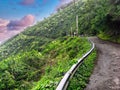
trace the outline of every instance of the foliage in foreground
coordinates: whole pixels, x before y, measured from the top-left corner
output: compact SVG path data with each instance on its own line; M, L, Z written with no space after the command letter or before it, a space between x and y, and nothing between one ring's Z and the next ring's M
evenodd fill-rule
M95 64L94 65L96 58L96 51L94 50L84 61L83 63L78 69L73 77L70 81L70 83L67 90L84 90L84 89L88 83L90 75L91 75Z
M39 46L39 51L35 50L32 50L28 52L19 52L18 54L11 56L4 60L0 62L0 89L3 90L16 90L14 89L23 90L28 90L32 88L37 90L51 90L55 89L55 88L60 80L63 76L68 69L69 71L69 69L83 53L85 53L90 49L90 45L86 38L72 37L64 37L66 38L61 38L53 41L47 44L40 47ZM35 86L37 87L34 87Z
M57 85L64 75L70 68L76 61L77 63L77 59L79 58L90 49L90 45L88 41L86 39L82 38L81 39L77 37L73 37L75 38L64 38L59 41L57 40L58 41L53 41L52 43L47 45L48 49L47 47L44 51L43 49L43 53L46 53L47 57L48 61L49 60L47 64L46 63L47 67L45 69L45 73L44 75L38 83L38 85L34 88L32 89L35 90L55 90L55 89Z

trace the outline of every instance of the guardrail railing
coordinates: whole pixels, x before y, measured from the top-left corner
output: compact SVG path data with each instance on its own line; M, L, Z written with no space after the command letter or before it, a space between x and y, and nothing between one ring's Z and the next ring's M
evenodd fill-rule
M76 71L82 63L83 62L85 58L87 58L88 55L91 54L91 53L94 49L95 47L94 43L90 40L89 40L92 46L92 47L86 54L81 57L83 58L80 58L76 64L74 64L64 76L57 87L56 90L66 90L68 86L70 79L72 78Z

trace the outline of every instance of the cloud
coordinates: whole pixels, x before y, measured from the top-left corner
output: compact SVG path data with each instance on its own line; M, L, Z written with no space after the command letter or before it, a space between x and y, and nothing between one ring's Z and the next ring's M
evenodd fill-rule
M35 19L36 18L32 15L27 15L25 16L21 19L20 20L10 21L8 25L7 26L8 30L19 30L29 26L33 24Z
M10 21L6 20L0 18L0 33L2 33L6 31L7 27L5 26L7 26L9 22Z
M23 19L11 21L5 20L0 18L0 43L1 43L7 40L17 34L21 32L22 31L24 31L24 28L33 24L35 19L36 18L32 15L27 15L22 18Z
M35 3L35 0L23 0L19 3L22 5L31 5Z
M4 33L7 29L7 27L5 26L0 26L0 33Z
M0 26L6 26L9 22L10 21L6 20L0 18Z
M19 33L21 32L19 31L12 31L8 30L10 31L6 30L6 32L2 33L0 33L0 44L14 36Z

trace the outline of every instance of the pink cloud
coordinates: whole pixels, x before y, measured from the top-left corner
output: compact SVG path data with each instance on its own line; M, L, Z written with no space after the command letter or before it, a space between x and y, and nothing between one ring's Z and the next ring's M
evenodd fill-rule
M20 4L25 5L30 5L34 4L35 0L22 0L22 2L20 2Z
M7 26L9 30L19 30L29 26L33 24L35 19L36 18L32 15L26 15L28 16L24 16L21 20L10 21L10 22Z
M6 20L0 18L0 26L6 26L9 22L10 21Z
M2 33L6 31L7 27L5 26L7 26L9 22L10 21L6 20L0 18L0 33Z
M6 26L0 26L0 33L2 33L6 32L7 28Z
M24 28L29 26L33 24L35 19L36 18L32 15L27 15L22 18L23 19L18 20L10 21L2 19L0 19L0 43L4 42L5 41L17 34L25 30L24 29Z
M19 33L21 32L19 31L9 31L11 30L7 31L6 29L6 32L2 33L0 33L0 44L14 36Z

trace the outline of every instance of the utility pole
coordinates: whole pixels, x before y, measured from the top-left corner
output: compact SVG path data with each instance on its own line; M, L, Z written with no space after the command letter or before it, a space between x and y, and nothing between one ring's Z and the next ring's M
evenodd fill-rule
M73 36L72 27L71 28L71 36Z
M78 15L76 15L76 34L78 37Z
M76 16L76 34L78 37L78 15L74 15ZM74 0L74 6L76 10L76 6L75 3L76 5L76 0ZM75 14L76 14L76 13L75 12Z
M74 1L74 7L75 5L75 0Z

